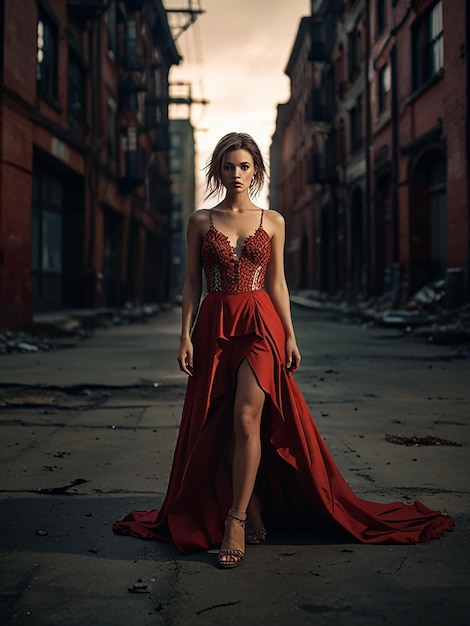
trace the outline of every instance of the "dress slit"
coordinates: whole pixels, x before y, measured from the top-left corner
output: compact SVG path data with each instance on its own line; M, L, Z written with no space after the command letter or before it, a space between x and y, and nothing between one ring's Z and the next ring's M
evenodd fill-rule
M340 530L352 539L367 543L403 544L429 541L452 529L453 519L418 502L409 505L400 502L380 503L363 500L355 495L342 475L321 436L293 376L288 376L285 367L285 334L279 317L267 292L261 289L227 292L218 290L217 275L228 288L234 284L229 244L212 228L203 242L207 253L204 267L215 270L209 275L208 285L212 288L200 306L192 337L195 359L194 373L188 381L178 436L166 496L160 510L132 511L113 525L114 532L142 538L172 541L181 553L205 550L221 543L223 539L224 521L232 499L231 473L227 461L233 430L233 404L238 368L246 357L265 396L261 424L262 453L259 474L259 495L263 502L263 514L269 527L316 528L320 525ZM247 240L239 262L245 262L245 269L240 275L247 284L253 284L252 277L261 265L260 280L264 281L270 242L261 226L254 236Z

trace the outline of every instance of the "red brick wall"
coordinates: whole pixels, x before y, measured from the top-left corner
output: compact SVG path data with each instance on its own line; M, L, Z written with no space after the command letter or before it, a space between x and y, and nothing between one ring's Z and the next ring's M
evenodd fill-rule
M29 326L32 320L32 290L30 241L31 235L30 215L31 205L31 178L32 150L30 133L31 127L26 125L23 116L4 106L2 116L4 123L2 149L2 183L0 199L2 218L0 224L0 249L2 253L0 268L0 302L2 307L1 328L16 329Z
M4 129L0 137L0 328L18 329L27 327L32 322L31 213L33 161L36 157L56 177L73 186L66 189L73 196L76 187L85 205L70 209L84 215L83 240L76 246L83 259L83 272L75 265L71 270L79 295L80 306L105 305L97 277L104 265L105 211L111 211L123 218L122 257L110 284L118 284L117 292L124 293L123 286L134 279L134 295L139 301L154 295L146 293L141 278L143 266L136 268L136 276L127 276L130 241L126 235L131 213L141 226L141 241L136 244L142 259L146 259L144 228L155 235L147 240L154 241L165 252L168 238L166 216L169 210L169 194L164 194L150 207L151 198L146 198L145 187L139 180L123 191L117 176L127 174L120 165L123 155L117 156L117 164L113 171L108 159L108 98L114 98L117 106L117 145L120 152L120 125L125 126L126 117L139 128L140 141L149 163L156 130L148 129L119 99L119 82L123 69L122 63L108 54L107 24L104 15L96 13L93 21L87 19L88 14L70 13L67 0L44 0L43 5L58 27L58 60L57 103L51 103L38 96L36 78L38 0L11 1L3 4L5 32L0 51L4 82L0 94L0 118ZM86 122L80 129L70 123L68 110L69 47L75 44L82 50L87 95ZM137 13L131 18L136 20L139 50L149 69L153 61L153 48L159 48L162 61L163 96L167 91L168 67L179 60L177 52L166 39L165 29L157 36L155 30L144 24L146 13ZM160 154L158 165L152 172L162 179L161 188L169 187L168 154ZM149 96L156 91L151 72L146 75ZM165 277L163 265L152 269L152 274L163 281ZM92 127L92 105L96 106L96 127ZM64 220L64 229L75 222ZM162 117L167 118L167 109L162 108ZM147 219L146 211L152 211L152 219ZM93 88L97 99L91 102ZM63 212L67 216L67 207L64 203ZM64 296L63 305L70 306ZM161 220L160 228L154 218Z
M465 4L463 0L443 1L444 39L444 72L442 78L424 92L410 104L407 103L412 79L412 56L410 47L412 16L408 25L399 36L398 55L398 63L400 79L400 145L405 145L442 123L445 142L447 165L446 193L447 197L447 237L448 267L467 266L468 214L468 183L466 179L465 117L466 107L465 58L460 57L460 47L465 41ZM408 223L409 198L408 194L400 193L401 237L400 255L403 263L407 264L409 252ZM405 155L400 164L400 181L407 180L409 173L409 156Z
M406 146L442 125L442 142L434 145L444 148L447 164L446 183L447 205L447 267L468 267L468 182L466 176L465 118L466 114L466 56L461 57L461 47L465 42L465 0L443 0L444 42L444 73L420 94L412 94L412 26L417 17L413 10L397 35L397 54L399 117L399 155L398 198L400 218L400 259L404 282L408 279L410 256L410 178L414 164L420 156L420 152L429 149L431 143L425 144L414 152L401 150ZM377 108L378 72L376 71L371 81L371 119L372 141L375 154L384 146L388 146L390 165L392 147L391 126L386 124L386 115L379 118ZM393 40L386 44L391 21L391 4L388 3L387 25L383 34L376 40L374 27L371 31L371 54L376 60L376 69L385 63L390 63L390 50ZM401 0L396 7L395 22L399 23L406 10L407 1ZM372 203L376 180L376 171L371 172ZM375 23L375 11L372 5L371 24ZM370 211L373 218L374 207L373 203Z
M31 107L34 103L35 91L35 63L24 63L25 58L35 58L36 2L28 0L19 7L13 2L5 3L5 29L3 45L3 72L5 91L0 100L2 129L0 151L0 165L2 172L0 195L0 249L1 253L0 274L0 304L2 311L0 318L1 327L15 329L29 325L31 321L32 286L31 275L30 242L31 233L30 222L32 156L32 138ZM18 97L6 95L12 92Z
M466 10L464 0L444 3L444 60L445 68L443 96L444 114L444 134L446 138L447 168L448 267L466 267L468 262L467 255L469 193L466 166L465 124L468 104L466 99L465 71L469 50L461 56L461 47L465 41L465 22L464 15L467 9L466 19L469 19L468 4Z
M20 2L5 2L5 36L3 44L3 62L4 84L21 98L33 105L36 94L36 62L37 4L36 0L24 0ZM33 58L35 62L24 62Z

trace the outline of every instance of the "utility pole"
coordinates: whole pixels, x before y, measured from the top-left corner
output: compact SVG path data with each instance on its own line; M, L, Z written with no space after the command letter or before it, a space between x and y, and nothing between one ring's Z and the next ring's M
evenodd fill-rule
M186 105L188 108L188 114L186 117L190 120L190 107L195 104L205 106L209 104L209 100L202 98L196 98L192 96L192 83L188 81L178 81L170 83L170 94L168 98L168 104L177 106L182 105ZM181 116L171 116L174 120Z
M193 0L188 0L188 6L183 8L171 7L165 9L168 14L178 14L187 16L185 21L182 23L174 26L175 31L173 34L173 38L175 41L196 21L197 17L206 12L199 8L199 2L193 2Z

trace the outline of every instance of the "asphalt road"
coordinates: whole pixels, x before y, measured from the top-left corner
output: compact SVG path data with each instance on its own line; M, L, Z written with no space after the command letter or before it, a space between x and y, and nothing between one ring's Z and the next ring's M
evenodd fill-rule
M216 568L216 552L180 556L171 545L112 535L111 523L133 508L159 508L165 492L184 392L185 377L178 372L175 358L179 332L179 311L165 312L147 323L102 330L73 348L45 353L0 356L0 540L1 624L116 626L125 625L276 625L331 624L335 626L467 624L470 616L470 461L467 444L470 440L470 361L454 358L452 350L400 337L397 332L366 328L331 320L324 314L295 307L294 319L303 360L296 377L322 433L339 466L358 496L381 501L422 499L429 507L447 511L456 519L455 531L430 544L403 546L366 546L325 534L272 534L264 546L249 546L242 566L228 572ZM405 446L387 441L384 436L435 438L463 445ZM143 585L145 593L129 593L136 583Z

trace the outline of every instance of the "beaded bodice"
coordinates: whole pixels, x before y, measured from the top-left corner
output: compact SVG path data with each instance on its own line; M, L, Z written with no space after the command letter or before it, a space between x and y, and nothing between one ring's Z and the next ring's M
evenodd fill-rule
M260 224L254 233L246 238L238 254L232 246L227 236L221 232L213 225L212 212L210 209L210 227L203 240L201 254L206 279L208 292L235 293L258 290L262 290L264 286L267 267L271 252L271 243L269 235L263 228L263 221L264 209L261 213Z

